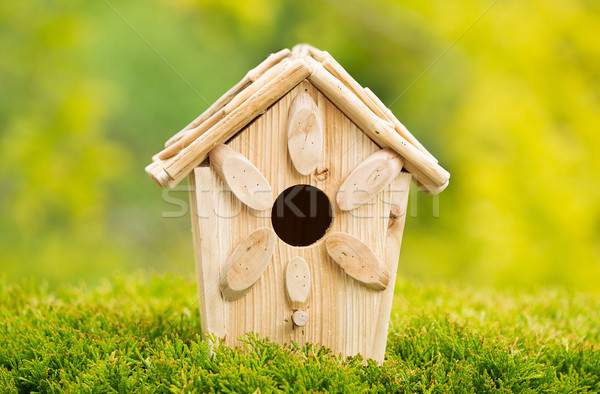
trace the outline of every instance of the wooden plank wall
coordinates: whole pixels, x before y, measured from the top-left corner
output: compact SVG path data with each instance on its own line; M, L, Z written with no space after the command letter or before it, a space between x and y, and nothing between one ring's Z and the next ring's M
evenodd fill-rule
M380 148L363 133L306 79L227 143L248 158L264 175L272 186L274 199L286 188L299 184L308 184L321 189L329 198L332 205L334 218L328 232L345 231L366 243L387 266L391 275L390 287L383 291L368 289L351 278L328 256L322 239L307 247L293 247L278 239L273 257L263 276L242 299L231 302L222 300L219 288L219 274L229 255L240 240L259 227L271 227L270 210L255 211L240 203L210 167L197 167L190 176L193 225L203 330L224 339L225 345L238 346L238 337L248 332L255 332L278 343L318 343L344 355L362 354L366 358L383 361L391 306L411 176L403 172L371 202L351 211L343 212L335 205L336 194L343 181L360 162ZM309 175L301 175L294 168L287 152L286 124L289 106L299 92L308 92L315 101L323 119L324 135L323 157L315 172ZM291 318L293 311L287 301L284 285L286 263L295 256L302 256L307 262L311 272L311 288L307 310L309 321L305 327L294 327Z

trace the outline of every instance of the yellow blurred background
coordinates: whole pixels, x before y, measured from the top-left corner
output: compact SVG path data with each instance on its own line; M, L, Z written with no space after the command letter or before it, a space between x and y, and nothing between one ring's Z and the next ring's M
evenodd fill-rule
M583 0L483 1L281 1L271 0L227 1L207 0L115 1L41 1L0 3L0 273L12 281L35 276L55 284L82 280L91 283L103 277L139 269L178 272L193 277L194 267L189 214L175 219L162 216L173 208L143 170L166 139L194 118L270 53L303 41L330 52L362 85L370 87L453 175L449 188L438 198L413 193L400 261L400 277L429 281L443 280L480 286L529 287L556 285L588 291L600 292L600 2Z

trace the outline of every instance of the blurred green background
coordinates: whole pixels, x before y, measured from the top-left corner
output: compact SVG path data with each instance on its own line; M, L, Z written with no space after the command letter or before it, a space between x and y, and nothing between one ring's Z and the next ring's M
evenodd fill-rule
M194 265L189 216L163 219L163 213L175 209L162 198L162 191L144 174L144 168L166 139L189 122L270 53L303 41L330 52L362 85L372 89L453 175L450 186L438 199L413 193L400 262L400 276L429 281L446 280L479 286L528 287L555 285L600 292L600 3L594 0L393 2L389 1L216 1L168 0L156 1L40 1L0 3L0 270L10 281L33 276L47 279L51 284L83 280L92 283L116 273L142 269L179 272L193 277Z

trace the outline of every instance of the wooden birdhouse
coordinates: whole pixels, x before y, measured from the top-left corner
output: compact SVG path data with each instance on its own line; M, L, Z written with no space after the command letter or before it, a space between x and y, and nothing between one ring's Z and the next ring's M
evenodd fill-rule
M412 179L423 192L437 194L447 187L450 175L369 89L361 87L330 55L307 45L299 45L270 55L196 119L166 142L166 148L156 155L145 171L162 187L171 188L188 176L191 192L190 196L202 327L203 332L214 334L230 346L239 345L238 338L251 331L279 343L317 343L343 355L357 355L383 362L410 183Z

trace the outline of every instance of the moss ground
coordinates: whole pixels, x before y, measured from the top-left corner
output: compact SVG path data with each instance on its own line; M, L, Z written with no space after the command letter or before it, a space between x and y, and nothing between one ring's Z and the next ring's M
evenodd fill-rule
M283 347L249 336L245 340L251 352L220 347L210 356L206 342L199 337L200 326L195 284L180 276L138 275L110 279L94 289L82 286L64 287L50 291L38 282L15 284L0 281L0 389L7 392L205 392L209 391L240 392L298 391L489 392L533 391L560 392L600 392L600 296L548 289L528 293L467 289L444 285L427 285L404 282L397 285L385 363L381 367L370 361L365 365L360 357L343 359L315 346Z

